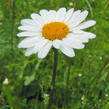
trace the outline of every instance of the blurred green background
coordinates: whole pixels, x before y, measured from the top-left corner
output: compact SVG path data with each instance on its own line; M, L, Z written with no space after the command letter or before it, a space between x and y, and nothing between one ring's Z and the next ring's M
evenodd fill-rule
M73 8L83 10L88 10L89 14L86 20L91 19L96 20L97 24L93 27L87 30L95 33L97 36L96 38L89 41L89 43L85 44L87 46L82 50L75 50L76 54L75 58L69 58L65 56L59 51L59 56L57 72L55 92L53 100L52 109L109 109L109 0L0 0L0 109L46 109L48 102L50 89L50 84L52 77L53 59L53 54L52 49L49 54L45 59L41 60L37 58L37 55L33 55L29 57L24 56L25 49L18 49L17 46L21 39L23 38L19 38L15 35L19 32L17 28L20 24L21 19L30 18L30 14L34 12L38 13L40 9L57 9L61 7L65 7L68 9ZM3 82L7 77L9 81L8 85L3 85ZM67 93L65 92L67 87Z

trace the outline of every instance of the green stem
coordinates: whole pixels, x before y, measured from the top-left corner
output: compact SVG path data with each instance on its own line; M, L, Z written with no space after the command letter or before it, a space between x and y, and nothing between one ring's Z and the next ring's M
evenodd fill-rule
M14 56L13 50L14 52L14 47L13 49L14 43L14 30L15 18L15 0L13 0L12 13L12 20L11 33L11 48L12 60Z
M8 9L12 8L11 7L11 0L8 0Z
M70 88L69 87L70 74L71 65L69 65L67 77L66 85L66 89Z
M91 13L91 17L93 17L93 10L89 1L87 0L85 0L89 8Z
M4 90L7 98L8 104L9 102L10 109L14 109L14 105L13 101L12 97L13 98L11 94L11 92L9 86L7 85L8 86L4 86Z
M54 1L54 0L50 0L50 5L52 9Z
M107 0L106 5L105 4L104 9L106 9L109 5L109 1Z
M20 100L19 98L12 95L12 93L11 86L7 83L3 83L4 86L3 87L4 93L5 91L7 101L10 108L11 109L20 109L20 104L19 106ZM17 99L17 103L16 101ZM1 109L1 108L0 107L0 109Z
M75 9L78 9L79 0L76 0L75 3Z
M29 0L26 0L27 8L28 6L28 11L27 12L29 16L30 13L30 9Z
M51 107L53 100L54 90L55 86L56 72L58 59L58 51L56 49L52 49L54 50L54 63L53 72L52 79L51 83L52 89L50 93L50 96L47 109L51 109Z
M69 87L70 74L71 65L69 65L67 74L66 85L65 93L64 106L65 109L68 109L68 104L67 95L69 92L68 93Z
M56 10L58 10L60 6L61 2L61 0L57 0L56 3Z

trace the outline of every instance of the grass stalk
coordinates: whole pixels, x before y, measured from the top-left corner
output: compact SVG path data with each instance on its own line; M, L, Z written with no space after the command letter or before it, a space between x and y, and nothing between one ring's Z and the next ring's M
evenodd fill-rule
M10 107L10 109L16 109L14 107L13 98L11 94L11 93L10 89L8 85L7 85L3 87L5 88L4 89L8 103Z
M12 3L13 4L12 7L12 17L11 30L11 49L12 59L14 56L14 30L15 18L15 0L13 0Z
M91 17L93 18L93 10L89 1L87 0L85 0L89 8L91 13Z

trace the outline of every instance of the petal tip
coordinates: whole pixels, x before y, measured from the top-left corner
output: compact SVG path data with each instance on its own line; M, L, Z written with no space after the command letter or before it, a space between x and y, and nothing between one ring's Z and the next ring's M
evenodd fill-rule
M30 56L32 54L25 53L25 56Z
M92 20L92 24L95 25L96 23L96 21L94 20Z
M21 36L19 32L17 35L17 37L20 37Z
M92 38L96 38L96 35L94 33Z
M45 58L46 57L40 56L38 53L38 58L41 59Z
M19 43L18 48L22 48L20 44Z

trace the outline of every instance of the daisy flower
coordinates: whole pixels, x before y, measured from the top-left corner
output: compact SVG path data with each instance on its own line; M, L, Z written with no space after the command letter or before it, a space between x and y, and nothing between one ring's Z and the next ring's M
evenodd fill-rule
M51 48L53 47L60 50L61 51L67 56L69 57L73 57L75 56L74 49L83 49L84 47L84 43L88 42L88 40L96 37L97 36L92 33L83 31L83 30L96 24L97 23L93 20L89 20L85 22L83 22L87 16L88 15L88 11L86 10L81 12L80 10L74 11L74 9L73 8L66 11L66 8L61 8L57 11L53 10L48 10L50 11L43 9L44 10L40 10L39 14L34 13L32 14L31 15L31 19L27 19L21 20L21 25L23 26L19 26L18 29L24 31L17 34L18 37L27 37L19 43L18 48L27 48L26 53L25 51L25 56L30 56L30 55L38 53L38 57L41 58L42 58L46 57Z

